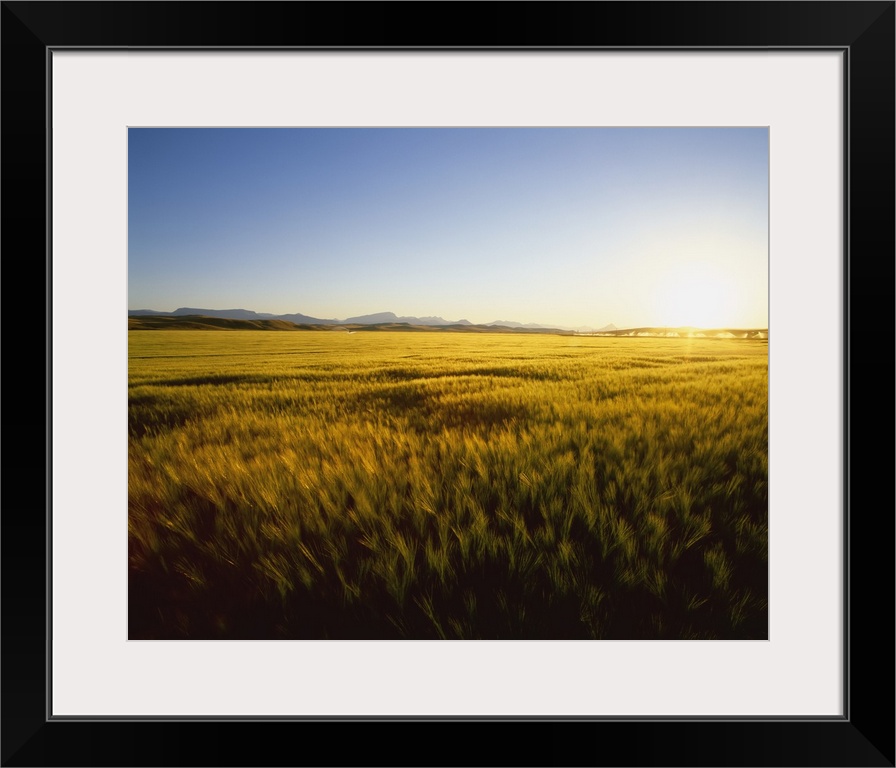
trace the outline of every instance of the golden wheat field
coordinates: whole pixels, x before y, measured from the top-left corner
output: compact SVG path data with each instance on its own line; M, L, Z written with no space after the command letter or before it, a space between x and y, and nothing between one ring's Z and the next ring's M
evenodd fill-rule
M740 339L614 338L512 333L161 330L129 332L129 637L135 639L762 639L768 637L768 341Z

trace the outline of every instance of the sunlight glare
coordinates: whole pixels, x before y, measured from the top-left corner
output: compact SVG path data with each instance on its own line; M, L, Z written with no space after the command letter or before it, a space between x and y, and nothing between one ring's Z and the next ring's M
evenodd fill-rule
M665 327L692 326L700 328L713 328L737 325L736 288L734 281L716 266L706 262L691 262L670 271L659 284L656 310L658 319Z

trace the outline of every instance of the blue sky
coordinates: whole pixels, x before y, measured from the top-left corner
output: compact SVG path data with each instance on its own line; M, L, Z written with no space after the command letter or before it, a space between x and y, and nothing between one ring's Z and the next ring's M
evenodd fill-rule
M710 325L765 327L768 321L768 133L766 128L415 128L133 129L129 129L129 308L169 311L185 305L213 309L242 308L278 314L299 312L321 318L339 318L383 311L483 323L498 319L571 326Z

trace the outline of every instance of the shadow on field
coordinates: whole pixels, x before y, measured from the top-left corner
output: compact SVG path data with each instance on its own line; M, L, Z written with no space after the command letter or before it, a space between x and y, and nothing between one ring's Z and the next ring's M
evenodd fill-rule
M177 554L173 560L133 556L129 579L129 639L146 639L300 639L383 640L391 639L662 640L693 639L768 639L766 594L768 589L767 564L760 552L729 553L731 566L722 583L715 564L726 552L717 533L686 549L663 569L663 584L654 584L655 573L614 551L602 556L593 532L578 519L569 530L569 540L581 542L573 553L573 567L564 573L546 556L532 549L512 558L482 551L453 559L450 580L427 571L419 550L410 569L417 576L396 593L395 582L371 577L363 546L358 541L344 549L340 569L326 561L326 541L309 541L310 555L322 568L310 585L294 577L291 589L279 591L259 576L258 563L249 549L213 547L220 512L206 501L190 499L194 515L191 536L171 534L159 546ZM535 508L519 510L535 535L541 513Z

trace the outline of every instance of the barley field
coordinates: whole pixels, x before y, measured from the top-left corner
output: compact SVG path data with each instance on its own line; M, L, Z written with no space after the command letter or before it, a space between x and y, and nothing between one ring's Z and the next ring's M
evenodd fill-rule
M130 639L670 639L764 639L768 637L768 341L747 339L615 338L529 334L221 330L129 331L129 449L128 510L129 630Z

